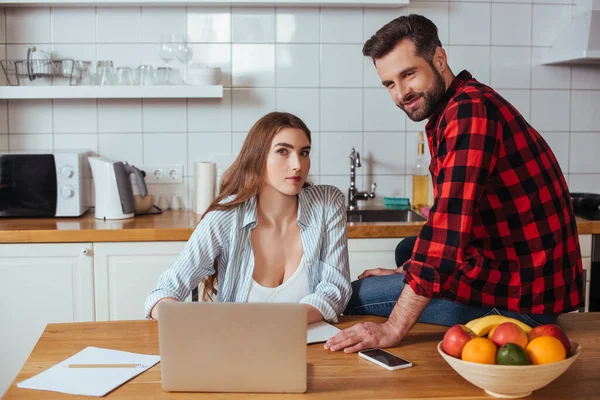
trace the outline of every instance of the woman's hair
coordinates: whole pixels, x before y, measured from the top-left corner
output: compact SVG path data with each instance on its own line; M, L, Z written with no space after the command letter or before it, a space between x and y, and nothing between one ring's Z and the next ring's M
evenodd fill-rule
M311 132L301 119L292 114L284 112L271 112L258 120L250 130L237 157L230 167L226 170L221 180L219 195L212 202L204 214L203 219L210 211L221 210L226 210L237 206L256 196L263 186L265 181L266 162L273 138L284 128L294 128L302 130L306 135L310 144L311 140ZM218 272L218 264L215 259L214 265L215 273L203 279L204 289L202 297L203 301L211 300L217 292L216 288ZM231 201L223 202L231 196L235 196Z
M399 42L405 39L409 39L415 44L417 56L424 58L427 62L431 64L437 48L442 46L438 34L437 26L430 20L422 15L410 14L411 15L398 17L388 23L380 29L364 44L363 51L363 55L371 57L373 61L381 58L385 56L393 50Z

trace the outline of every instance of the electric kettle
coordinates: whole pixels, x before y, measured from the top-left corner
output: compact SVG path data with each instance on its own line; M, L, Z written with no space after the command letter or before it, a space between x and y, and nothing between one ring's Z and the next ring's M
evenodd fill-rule
M138 186L142 197L147 195L147 188L144 179L144 173L137 168L125 162L116 162L100 157L88 157L94 181L95 197L95 215L96 219L122 219L133 218L135 214L135 200L130 175L134 174Z

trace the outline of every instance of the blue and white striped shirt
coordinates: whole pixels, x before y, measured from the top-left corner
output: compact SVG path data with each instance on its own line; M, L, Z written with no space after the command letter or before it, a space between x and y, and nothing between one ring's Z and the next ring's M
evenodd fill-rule
M182 301L199 285L204 277L214 274L214 260L218 261L218 285L217 302L246 302L253 279L254 261L249 232L257 225L256 208L256 196L239 206L226 210L210 211L200 222L174 265L159 277L157 287L150 292L145 303L146 318L159 300L166 297L172 297ZM302 299L300 303L309 304L318 309L327 321L337 322L337 316L344 311L352 293L348 259L345 203L342 191L332 186L314 185L302 189L298 195L298 221L306 266L309 270L310 294Z

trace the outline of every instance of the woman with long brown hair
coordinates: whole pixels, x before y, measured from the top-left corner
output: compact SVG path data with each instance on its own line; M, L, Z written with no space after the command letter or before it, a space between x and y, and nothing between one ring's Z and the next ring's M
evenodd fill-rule
M159 277L157 287L150 292L145 305L147 317L158 319L156 304L160 301L183 301L202 281L204 288L203 301L212 300L219 302L293 302L306 304L308 323L323 319L335 322L348 303L351 293L348 259L345 204L342 192L333 186L311 185L306 181L310 167L311 133L301 119L289 113L272 112L259 119L250 130L239 154L222 178L219 195L210 205L175 264Z

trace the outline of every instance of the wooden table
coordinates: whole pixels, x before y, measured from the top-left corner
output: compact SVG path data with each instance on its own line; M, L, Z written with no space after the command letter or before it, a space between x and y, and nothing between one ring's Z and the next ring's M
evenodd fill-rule
M396 371L388 371L353 354L335 353L323 350L321 343L308 346L308 392L302 395L260 394L195 393L163 393L161 386L160 363L143 373L106 396L112 399L275 399L283 398L356 399L364 400L379 399L407 399L468 400L491 399L483 390L471 385L450 368L437 352L436 346L443 336L445 328L433 325L417 324L399 347L389 350L412 361L415 367ZM87 397L17 388L16 383L37 374L88 346L94 346L150 354L158 354L157 323L149 321L125 321L85 323L49 324L17 377L3 398L8 399L51 399L72 398L91 399ZM600 391L600 313L562 315L560 322L572 339L582 345L583 351L579 359L558 379L532 395L529 399L551 399L588 400L598 398ZM358 321L384 321L377 317L343 317L338 327L347 327Z

